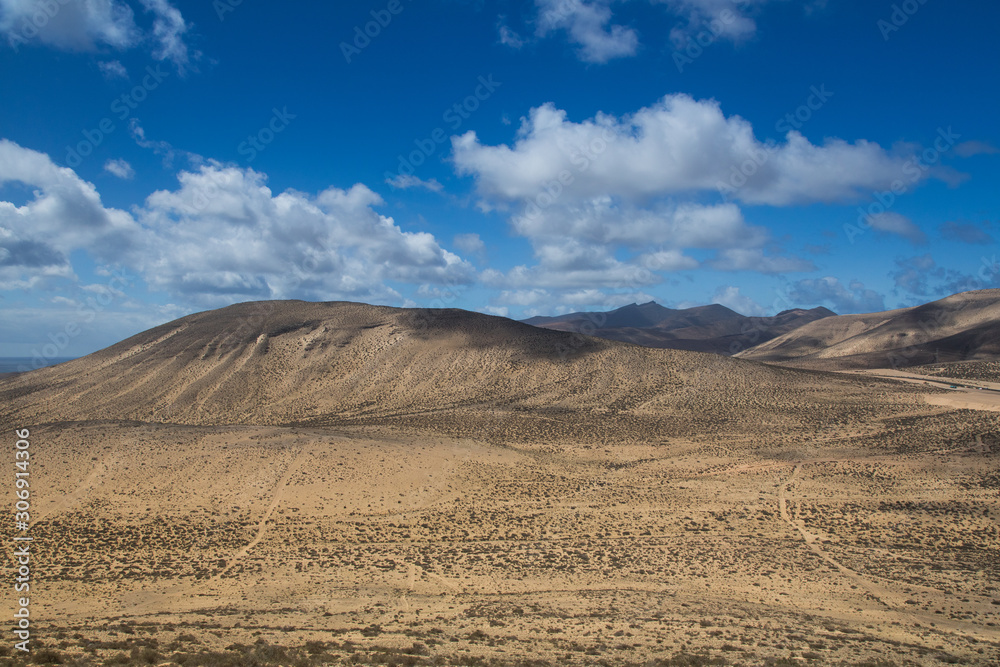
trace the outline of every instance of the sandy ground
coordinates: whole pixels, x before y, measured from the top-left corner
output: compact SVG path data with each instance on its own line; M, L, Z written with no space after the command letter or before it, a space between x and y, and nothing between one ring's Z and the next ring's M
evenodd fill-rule
M937 388L946 388L950 390L947 394L938 393L928 394L924 397L928 404L961 409L1000 411L1000 382L951 378L939 376L930 377L901 370L881 369L864 371L849 371L847 372L877 377L895 379L913 384L921 384Z
M870 451L837 434L783 457L739 456L740 444L675 440L613 448L512 446L370 428L339 431L273 427L190 427L81 423L43 427L33 434L40 518L34 529L39 555L35 611L47 644L87 655L77 637L87 637L93 655L115 654L92 646L119 647L146 633L163 650L217 650L261 640L290 647L321 641L331 657L409 650L415 641L437 656L526 657L579 665L599 656L617 665L696 652L746 665L777 657L851 664L877 655L929 664L954 658L987 665L1000 658L1000 598L997 550L1000 539L996 441L990 434L907 452Z

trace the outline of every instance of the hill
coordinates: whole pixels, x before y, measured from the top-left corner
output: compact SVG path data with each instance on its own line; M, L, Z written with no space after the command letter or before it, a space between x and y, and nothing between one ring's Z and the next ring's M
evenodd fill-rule
M920 306L870 314L837 316L817 321L760 344L738 355L742 358L803 368L832 370L899 367L965 361L996 360L1000 354L1000 289L991 289L962 293Z
M724 355L732 355L817 320L836 315L833 311L823 308L786 310L773 317L747 317L719 304L682 309L669 309L653 302L643 304L633 304L608 312L579 312L553 317L534 317L522 321L528 324L560 331L579 332L610 340L627 342L648 347L707 352Z
M560 434L599 440L610 436L644 438L656 432L682 433L707 427L716 431L731 422L742 429L753 423L789 424L791 430L809 426L816 411L867 410L865 392L854 378L819 376L732 359L673 350L656 350L531 326L503 318L457 310L400 309L342 302L318 303L287 301L248 303L191 315L150 330L87 357L0 381L0 397L12 418L40 422L106 419L185 424L328 425L388 423L430 427L464 433L491 432L496 437L543 438Z

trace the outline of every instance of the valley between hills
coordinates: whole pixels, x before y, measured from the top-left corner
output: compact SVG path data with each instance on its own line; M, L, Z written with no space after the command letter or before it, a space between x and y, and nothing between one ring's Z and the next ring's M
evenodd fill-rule
M411 310L353 304L288 301L241 304L182 318L75 361L0 380L0 418L5 430L31 429L35 658L71 665L812 665L889 666L951 664L994 665L1000 662L1000 418L996 361L943 359L891 372L855 361L899 332L869 334L863 346L828 337L853 359L830 368L793 368L756 361L754 348L736 358L683 350L649 348L457 310ZM829 316L768 340L766 354L810 356L801 366L823 366L813 333ZM981 321L965 327L976 342L988 344ZM11 652L0 664L26 664Z

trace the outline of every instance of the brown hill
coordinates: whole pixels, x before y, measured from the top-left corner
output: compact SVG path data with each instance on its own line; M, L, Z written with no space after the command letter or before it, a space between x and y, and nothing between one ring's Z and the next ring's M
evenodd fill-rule
M106 419L193 424L304 424L317 425L389 423L426 426L480 434L484 430L535 438L554 433L596 439L696 430L783 423L793 430L813 423L818 412L850 410L870 403L858 379L815 375L711 355L652 349L534 327L503 318L456 310L408 310L341 302L323 303L287 302L246 303L192 315L153 329L84 358L0 381L0 399L14 418L36 422Z
M732 355L817 320L836 315L826 308L786 310L773 317L747 317L719 304L677 310L666 308L653 302L640 305L633 304L608 312L580 312L551 317L534 317L523 321L531 325L562 331L579 332L610 340L615 340L650 347L705 352L726 355Z
M829 370L898 367L946 362L990 360L1000 357L1000 289L990 289L958 294L921 306L870 314L837 316L814 322L737 355L742 358L797 367Z

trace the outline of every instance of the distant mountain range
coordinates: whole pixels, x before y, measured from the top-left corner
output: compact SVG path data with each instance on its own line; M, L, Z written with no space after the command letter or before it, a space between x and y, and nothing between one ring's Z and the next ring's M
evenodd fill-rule
M632 304L607 312L579 312L553 317L533 317L522 321L534 326L561 331L573 332L650 347L715 353L730 356L776 338L815 321L837 316L834 312L826 308L786 310L772 317L747 317L721 305L716 304L684 309L671 309L653 302L642 304Z

